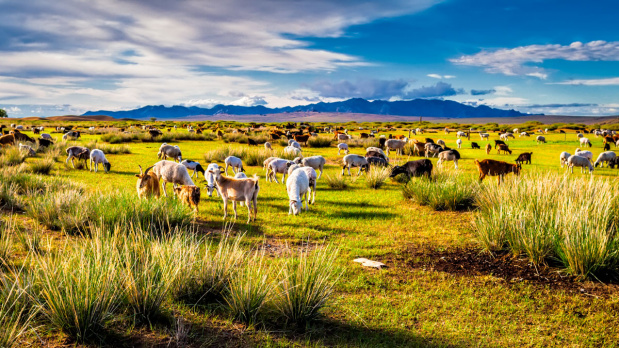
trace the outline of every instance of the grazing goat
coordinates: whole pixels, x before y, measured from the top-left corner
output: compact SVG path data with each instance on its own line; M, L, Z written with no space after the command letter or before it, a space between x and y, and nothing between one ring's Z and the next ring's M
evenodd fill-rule
M594 168L601 164L601 167L603 167L605 161L607 164L607 168L610 161L618 157L617 156L614 151L608 151L600 154L594 164Z
M203 173L201 174L206 175L206 173L204 169L199 162L188 160L184 160L180 163L183 165L189 170L193 170L193 174L190 176L193 178L199 174L197 173Z
M267 141L267 142L264 143L265 150L273 150L272 147L271 143Z
M221 175L221 169L217 169L212 172L219 192L222 198L224 206L224 220L227 216L227 210L228 200L232 200L235 220L237 217L236 202L244 201L248 210L248 218L247 223L252 222L252 203L253 205L253 220L257 219L257 199L259 191L258 177L255 173L252 178L242 179L236 179Z
M449 151L444 151L440 153L439 152L437 165L441 166L442 162L449 161L453 161L455 165L455 169L458 169L458 161L460 158L460 153L456 150L447 150Z
M481 149L479 145L475 142L471 142L471 148L474 149Z
M93 167L93 162L94 164L94 170L96 174L98 171L98 164L100 163L103 165L105 174L106 173L108 173L111 167L111 165L104 155L103 151L102 151L98 149L93 149L90 154L90 157L89 162L90 166L89 170L92 171Z
M15 141L19 141L35 143L35 140L27 135L22 133L17 130L9 132L9 135L13 135L14 141L10 144L14 144ZM7 145L3 143L1 141L0 144Z
M309 140L310 136L311 135L306 134L304 135L295 135L293 136L294 140L298 142L299 143L304 143L305 146L307 146L307 141Z
M603 150L604 151L609 151L610 149L610 144L608 143L604 143Z
M282 159L277 158L269 163L269 167L267 171L267 180L269 179L273 180L274 179L276 183L280 183L277 180L277 174L282 173L282 183L285 183L285 178L288 171L288 167L294 163L288 160Z
M440 145L431 143L426 143L425 146L425 157L428 158L430 153L434 154L431 156L434 157L438 155L443 149Z
M177 185L195 186L190 176L186 167L179 163L167 160L163 160L156 163L153 167L153 171L157 178L161 183L162 189L165 196L167 197L167 193L165 185L169 182L176 186Z
M40 138L38 139L37 140L40 147L47 147L51 145L53 145L53 143L52 141L47 139Z
M358 175L360 175L361 171L365 171L367 173L369 170L369 164L366 158L362 156L354 154L351 154L344 156L343 161L342 171L341 175L344 175L345 168L348 168L348 172L351 177L352 175L349 168L353 167L359 167Z
M594 168L589 159L587 158L576 155L573 155L568 158L567 165L568 163L568 169L570 169L572 174L573 174L573 168L574 166L579 167L581 167L581 173L585 173L585 168L589 168L589 173L592 174Z
M488 143L485 148L487 154L490 154L490 152L492 149L492 145L489 143Z
M242 161L240 158L233 156L229 156L224 160L225 166L225 174L228 175L227 173L228 167L231 167L234 174L238 172L244 172Z
M294 170L289 176L286 182L286 186L289 199L289 214L299 215L303 207L303 201L305 201L306 211L309 209L308 199L309 201L308 191L310 186L309 179L306 172L301 170Z
M182 160L182 154L180 149L178 146L174 146L163 143L160 147L159 151L157 155L159 159L164 160L165 160L169 157L176 161L181 162Z
M545 145L546 141L546 138L544 136L538 135L536 138L536 142L537 144L544 143Z
M498 176L498 182L500 186L500 184L505 174L512 173L519 176L521 169L521 164L511 164L506 162L489 159L485 159L480 161L476 159L474 162L478 168L480 175L479 179L481 183L486 176Z
M71 131L66 133L65 133L62 138L65 142L66 141L70 138L75 139L77 139L81 137L81 135L79 131Z
M385 143L386 153L388 157L389 155L389 151L392 150L396 150L396 155L401 155L403 149L407 142L406 140L392 139L388 139Z
M213 197L212 196L213 191L216 191L217 195L220 196L220 194L215 184L214 178L214 174L213 174L215 170L219 170L220 167L216 163L212 163L207 166L207 170L204 173L204 177L207 183L207 193L209 197Z
M136 185L137 192L139 198L147 197L153 195L158 198L160 196L160 192L159 181L156 174L149 171L154 167L148 167L145 172L142 172L142 168L143 167L139 166L140 170L140 174L134 174L138 179Z
M339 143L337 147L338 147L338 155L340 155L340 151L342 151L342 150L347 154L349 153L349 149L348 144L344 143Z
M494 148L496 149L498 146L502 144L502 145L506 145L506 143L504 141L500 140L494 140L495 144Z
M563 168L565 164L566 165L568 160L571 155L570 153L566 152L562 152L560 155L560 162L561 168Z
M198 212L198 208L200 201L201 192L199 187L195 186L178 186L173 189L174 193L180 200L182 202L194 209L194 218Z
M19 143L19 148L20 152L24 152L24 150L27 154L27 156L32 157L36 156L36 152L35 151L31 146L22 144L23 143Z
M425 176L429 178L431 177L433 167L432 162L428 159L422 159L420 160L410 161L401 166L394 166L391 172L390 177L394 177L400 174L406 174L408 178L412 177L416 177Z
M498 155L499 153L500 155L502 150L505 154L506 153L512 154L512 152L506 144L499 144L499 146L497 151Z
M315 170L319 170L320 174L318 177L319 180L322 175L326 161L324 157L319 155L318 156L314 156L302 158L300 157L295 158L293 162L302 166L303 167L310 167L314 169Z
M76 158L80 160L88 161L90 157L90 150L87 148L79 146L74 146L66 149L66 152L68 156L66 160L67 165L70 159L73 167L74 169L75 167L74 162L74 158Z
M515 138L513 134L511 133L504 133L500 135L500 138L506 141L508 141L509 136L510 137Z
M527 164L531 164L531 158L532 152L526 152L520 154L515 161L518 164L526 163Z
M414 140L413 147L413 154L416 155L421 156L423 153L425 156L425 145L428 143L417 142L417 140Z

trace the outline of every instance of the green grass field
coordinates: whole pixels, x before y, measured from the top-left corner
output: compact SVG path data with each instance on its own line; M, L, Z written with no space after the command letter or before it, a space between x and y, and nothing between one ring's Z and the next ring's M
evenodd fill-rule
M299 216L288 215L288 201L285 185L265 181L262 166L246 166L247 176L257 173L261 177L257 221L246 225L247 208L238 206L239 218L234 222L230 204L228 221L223 220L223 203L218 196L208 197L203 188L196 228L203 235L217 235L228 227L236 234L244 234L243 249L266 249L267 262L278 262L286 250L329 244L340 249L335 263L344 270L320 319L302 331L280 329L269 323L247 327L214 309L198 309L171 302L166 305L184 319L188 331L186 344L192 346L246 346L285 347L289 346L412 347L526 346L591 347L619 345L619 287L614 284L601 285L594 279L567 286L555 286L530 280L508 279L491 272L441 271L429 266L441 261L430 259L444 251L480 249L472 233L472 222L477 212L438 212L403 199L402 184L390 179L379 189L371 189L365 186L365 175L347 177L349 188L341 190L330 189L325 182L324 175L335 176L342 172L335 142L328 148L303 148L303 156L322 155L327 159L327 167L317 186L316 204ZM512 155L498 155L494 149L488 156L483 148L488 143L471 133L471 141L464 139L458 169L450 161L437 168L435 159L431 159L436 170L477 178L478 172L472 160L488 158L513 162L521 152L533 152L531 165L523 165L523 173L564 173L559 164L559 155L563 150L573 154L579 145L575 132L555 133L546 134L547 144L536 144L534 136L508 140ZM157 162L158 143L128 142L131 154L106 154L112 166L110 173L78 170L65 166L63 152L50 174L83 184L86 191L106 195L115 192L134 194L139 164L144 168ZM100 343L107 346L162 345L172 341L175 325L162 325L122 327L123 320L116 318L115 335ZM215 141L171 141L182 149L183 158L199 161L205 166L203 155L223 146L244 147L248 145ZM65 344L64 334L42 327L38 335L29 334L22 338L24 344L51 346ZM63 243L83 243L84 237L68 237L59 232L43 229L43 238L53 238L52 249ZM449 147L456 149L456 133L445 134L440 131L412 137L423 142L425 137L444 140ZM388 268L382 270L366 269L351 260L359 257L385 262ZM596 168L592 177L616 181L619 169ZM602 150L602 138L587 134L593 145L594 161ZM391 164L401 164L421 157L392 155ZM31 229L38 223L17 213L19 223ZM100 135L83 134L77 145L99 140ZM485 179L480 189L496 185L496 176ZM590 180L590 174L581 174L578 167L572 175L579 180ZM15 259L26 258L25 252L15 245ZM477 142L483 149L471 150L470 141ZM43 160L42 155L26 159L27 163ZM364 154L364 148L356 147L349 153ZM204 176L194 182L204 188ZM491 132L490 141L498 139L498 134ZM389 134L408 134L403 129ZM275 151L283 149L280 145L273 143ZM505 181L517 180L511 173ZM551 273L561 272L556 268L551 268Z

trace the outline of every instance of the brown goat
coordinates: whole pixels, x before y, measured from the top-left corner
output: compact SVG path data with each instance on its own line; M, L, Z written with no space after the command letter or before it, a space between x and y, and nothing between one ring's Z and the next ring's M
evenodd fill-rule
M309 134L304 134L306 135L294 135L294 140L300 143L304 143L307 147L307 141L309 140L310 136Z
M512 154L512 152L507 145L503 144L499 144L499 146L497 151L498 155L499 153L500 155L502 150L505 154L506 153Z
M184 203L188 205L194 209L194 217L199 211L198 207L200 200L200 188L196 186L189 186L186 185L174 187L174 192L177 197Z
M479 171L480 175L479 179L481 183L486 176L498 176L498 182L500 186L502 179L505 174L512 173L519 175L521 170L521 164L511 164L503 161L499 161L490 159L485 159L480 161L476 160L474 161Z
M254 212L253 220L255 221L257 214L257 198L259 190L258 177L256 174L253 178L241 179L232 178L222 175L220 168L213 171L208 171L214 175L214 180L216 184L223 201L224 215L224 220L227 216L227 210L228 200L232 200L235 220L237 218L236 201L245 202L248 210L248 224L252 219L252 203Z
M490 154L490 152L492 149L492 145L489 143L488 143L485 148L487 154Z
M140 170L140 174L134 174L138 178L136 186L139 198L144 198L153 195L158 198L160 195L160 188L159 181L156 174L152 172L149 172L154 166L148 167L144 173L142 172L142 168L143 167L139 166Z
M14 134L10 134L6 135L0 136L0 146L6 146L15 145L15 138Z

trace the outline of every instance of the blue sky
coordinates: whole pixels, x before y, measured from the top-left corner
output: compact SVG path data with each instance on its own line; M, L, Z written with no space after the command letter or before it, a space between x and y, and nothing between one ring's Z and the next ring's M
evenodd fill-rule
M611 1L550 1L394 0L374 1L352 0L328 1L235 0L225 1L106 0L22 1L5 0L0 2L0 100L0 106L16 117L72 114L101 109L118 110L153 104L211 106L218 104L285 106L358 97L391 100L419 98L444 98L474 105L482 104L534 113L580 115L619 115L619 29L615 24L619 5Z

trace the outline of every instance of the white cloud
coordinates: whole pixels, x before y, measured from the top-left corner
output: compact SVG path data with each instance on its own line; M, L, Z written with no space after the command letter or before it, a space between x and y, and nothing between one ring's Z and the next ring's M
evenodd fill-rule
M506 86L496 86L494 87L495 93L495 95L500 96L506 96L512 93L513 91L510 87Z
M432 78L441 79L449 79L454 78L457 76L451 75L446 75L432 74L428 74L427 76Z
M575 42L569 45L550 44L548 45L535 45L523 46L510 49L506 48L492 51L485 51L472 55L466 55L450 60L454 64L482 67L488 72L493 73L500 73L506 75L523 75L536 77L542 79L547 78L548 74L543 68L528 64L533 63L540 64L547 60L556 59L575 61L619 61L619 42L593 41L584 44L580 42Z
M619 85L619 77L613 77L615 78L593 79L578 79L570 80L559 82L553 84L570 85L577 85L596 86L600 86Z

